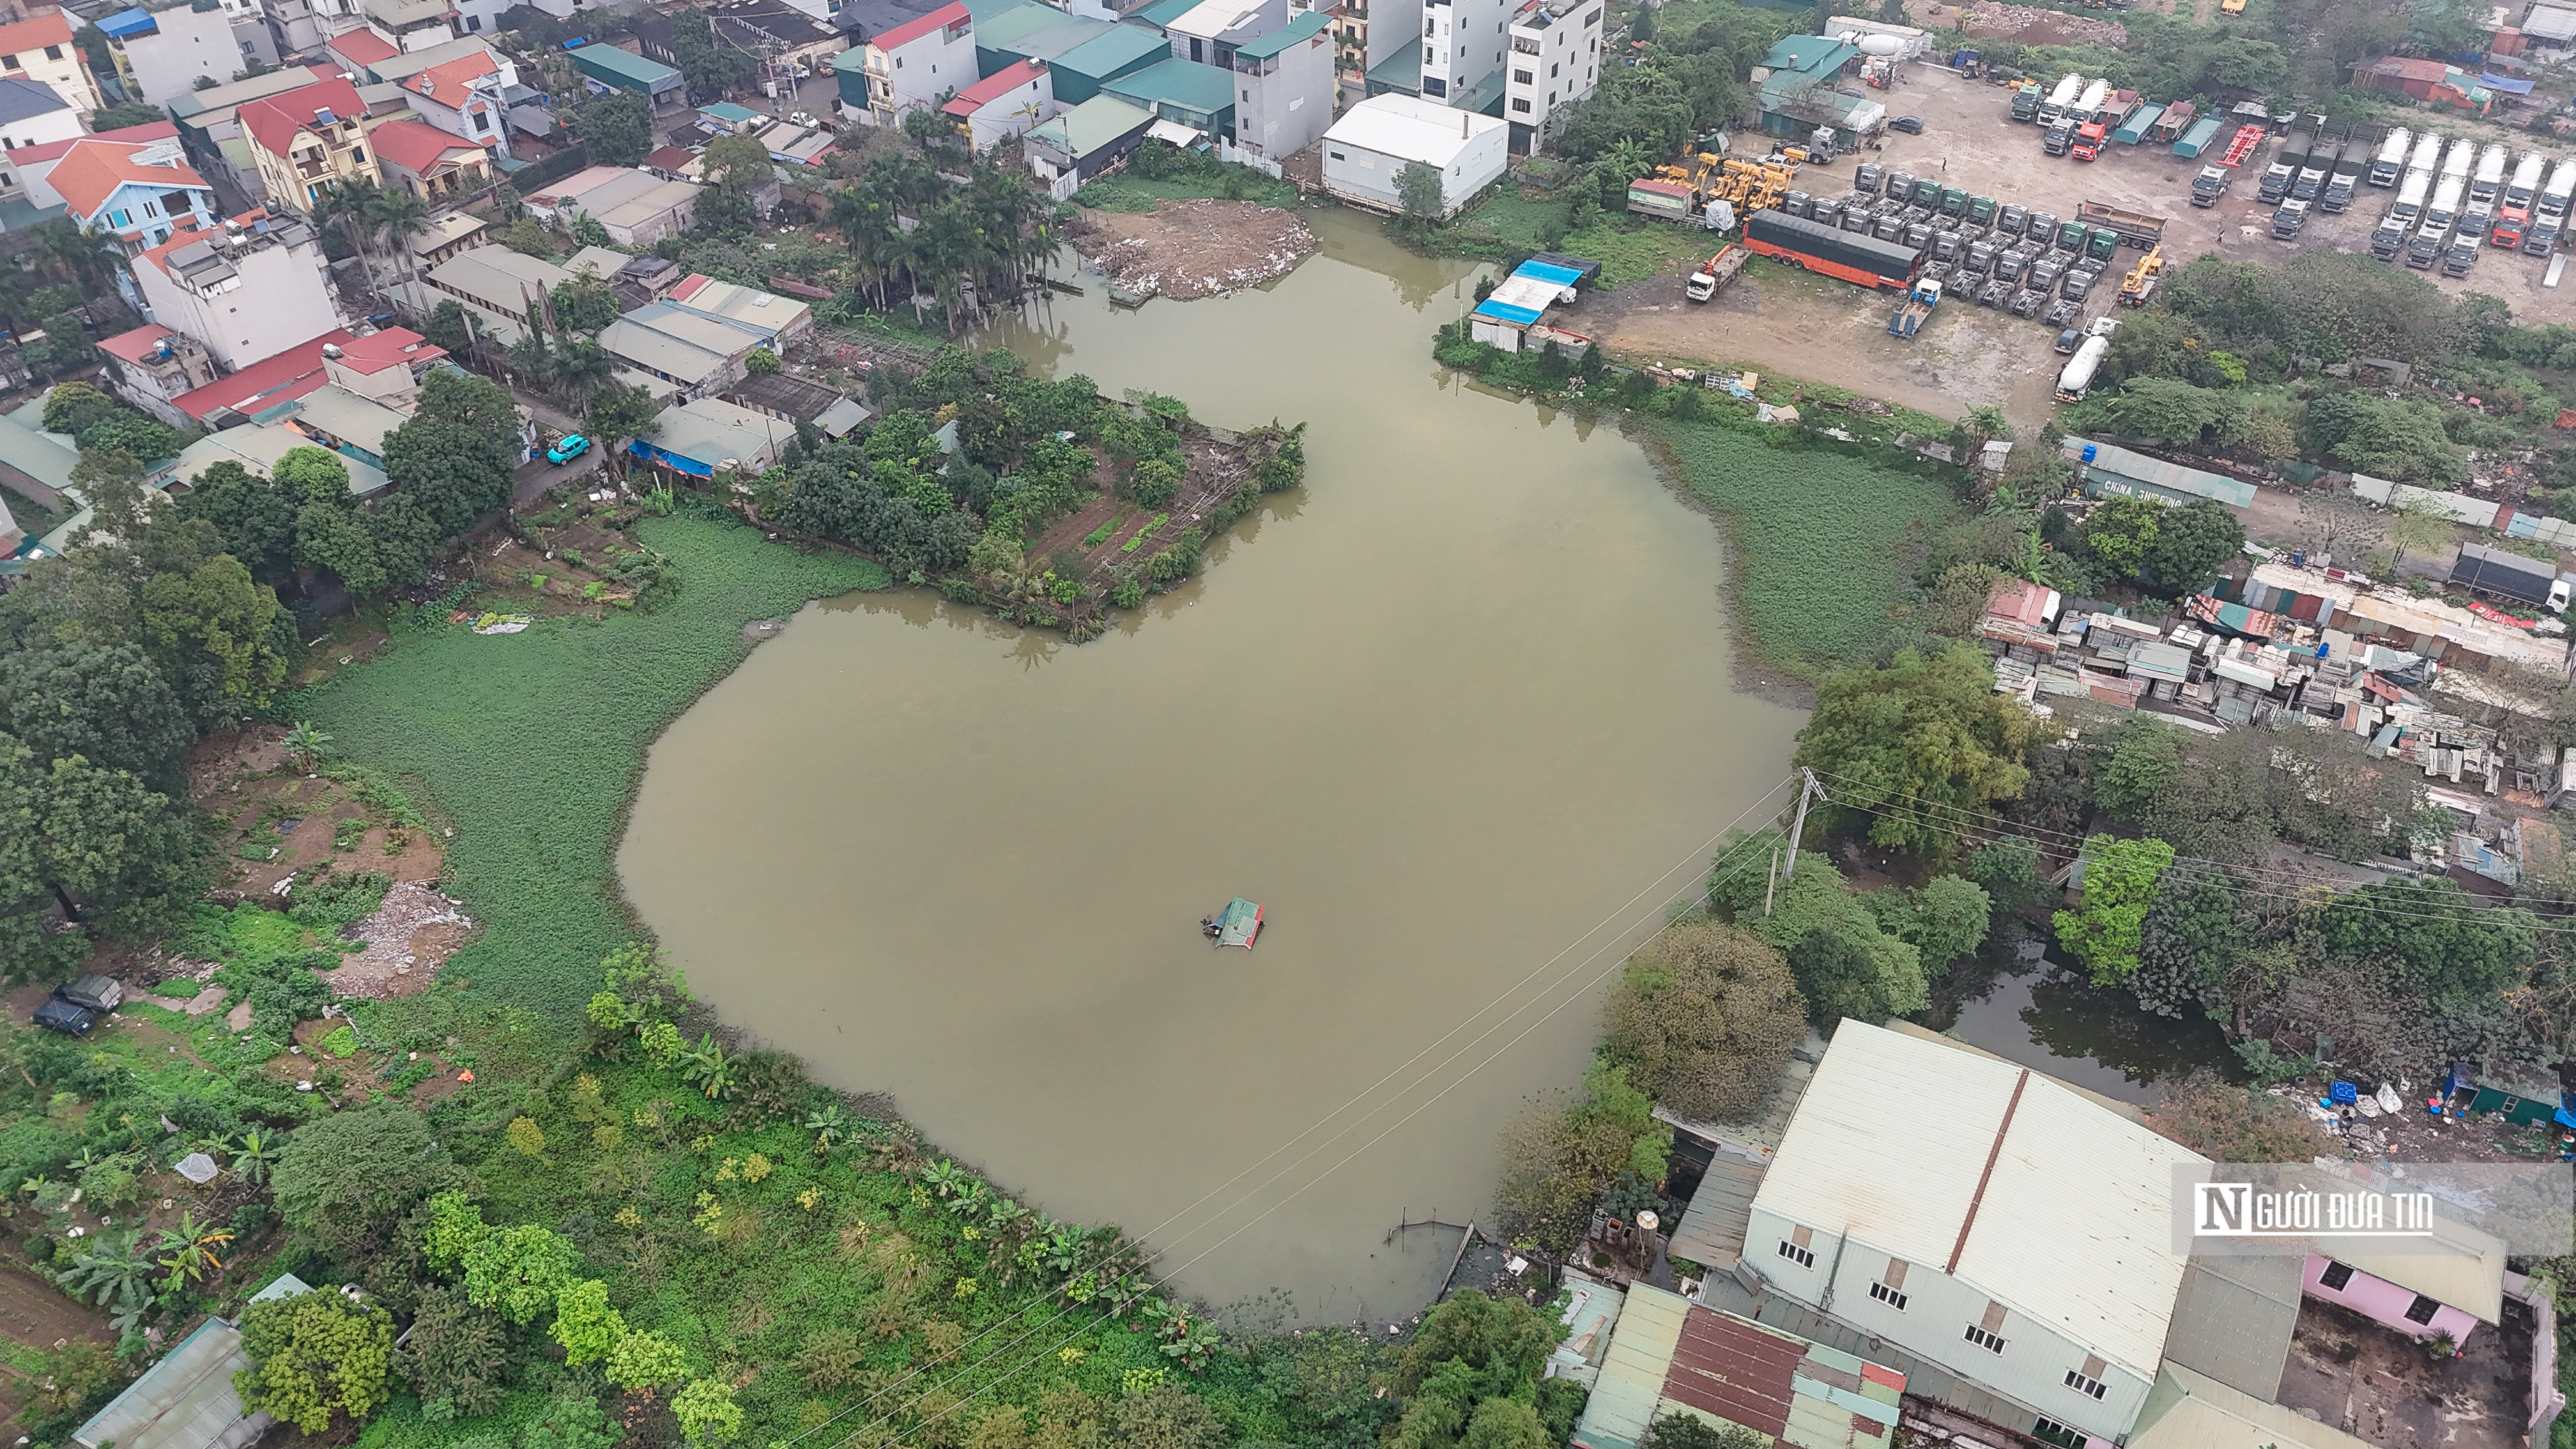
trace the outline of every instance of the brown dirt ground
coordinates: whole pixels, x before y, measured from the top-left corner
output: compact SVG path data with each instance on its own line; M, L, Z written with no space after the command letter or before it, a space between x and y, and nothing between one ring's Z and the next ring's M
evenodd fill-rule
M1104 569L1140 563L1204 517L1218 503L1242 485L1244 472L1236 455L1203 435L1183 440L1188 470L1181 490L1169 504L1151 510L1102 490L1088 505L1052 526L1029 551L1031 558L1052 558L1058 551L1079 551L1094 575ZM1131 551L1124 546L1140 526L1159 514L1167 516L1164 525ZM1081 542L1102 525L1121 518L1125 522L1096 546L1084 549Z
M1289 211L1238 201L1203 199L1160 203L1152 213L1136 214L1084 210L1073 228L1073 243L1089 262L1129 292L1185 300L1250 287L1288 273L1318 245L1307 223Z
M2126 45L2127 31L2117 20L2069 14L2045 8L1989 2L1967 8L1968 32L1973 39L2009 39L2021 44L2040 46L2101 46L2117 49Z

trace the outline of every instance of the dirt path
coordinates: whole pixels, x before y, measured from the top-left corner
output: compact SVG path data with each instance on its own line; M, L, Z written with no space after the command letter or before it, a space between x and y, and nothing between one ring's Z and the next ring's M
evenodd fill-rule
M1163 202L1151 213L1137 214L1084 210L1072 233L1075 246L1087 260L1129 292L1184 300L1245 288L1286 274L1318 245L1307 223L1289 211L1238 201L1203 199Z

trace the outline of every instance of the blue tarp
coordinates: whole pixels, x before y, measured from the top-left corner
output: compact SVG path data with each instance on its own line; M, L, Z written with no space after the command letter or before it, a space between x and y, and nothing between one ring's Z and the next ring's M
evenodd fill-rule
M1584 275L1574 268L1528 260L1516 268L1514 275L1532 277L1563 287L1576 286Z
M157 28L157 23L149 12L138 6L104 18L96 22L101 32L111 38L123 38Z
M630 441L629 449L636 456L648 462L658 462L678 472L698 477L712 478L715 471L713 465L684 457L655 446L641 439Z
M2480 84L2491 89L2514 95L2529 95L2536 85L2533 81L2512 79L2497 76L2491 73L2481 73Z
M1584 273L1574 268L1532 260L1524 262L1474 310L1473 316L1517 326L1529 326L1540 321L1549 302L1555 300L1563 289L1576 287Z

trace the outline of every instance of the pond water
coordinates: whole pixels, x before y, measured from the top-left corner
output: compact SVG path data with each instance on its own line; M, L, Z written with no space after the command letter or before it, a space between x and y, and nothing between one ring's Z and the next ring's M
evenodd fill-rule
M2144 1013L2124 989L2095 987L2077 965L2034 953L2035 941L2016 946L2008 927L1982 955L1960 961L1935 989L1933 1007L1921 1020L1977 1047L2109 1097L2150 1106L2194 1072L2208 1070L2227 1080L2241 1080L2242 1068L2218 1024L2195 1011L2179 1019Z
M1114 313L1097 284L993 335L1049 372L1173 394L1218 425L1307 420L1308 481L1214 548L1207 574L1088 646L1003 627L919 591L853 597L810 609L672 727L652 751L619 862L626 889L706 999L837 1086L888 1091L931 1138L1058 1218L1118 1222L1164 1252L1155 1267L1217 1303L1283 1290L1306 1322L1411 1313L1447 1269L1456 1234L1388 1232L1408 1217L1463 1221L1487 1211L1497 1131L1533 1092L1572 1083L1595 1039L1598 980L1704 869L1711 837L1782 784L1799 712L1733 690L1715 528L1664 489L1632 441L1450 379L1429 358L1431 331L1469 306L1473 267L1407 255L1363 218L1320 212L1321 254L1263 291ZM1265 904L1269 923L1252 953L1211 949L1197 923L1237 893Z

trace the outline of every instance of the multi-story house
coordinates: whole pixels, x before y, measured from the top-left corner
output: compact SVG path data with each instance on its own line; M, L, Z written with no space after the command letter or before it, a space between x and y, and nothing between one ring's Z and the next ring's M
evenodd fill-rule
M1273 32L1288 21L1288 0L1206 0L1166 23L1166 35L1174 58L1231 68L1231 57L1238 46Z
M135 259L131 269L138 307L154 322L198 340L222 370L230 373L346 326L327 281L327 266L315 229L301 217L262 209L178 234Z
M44 175L40 187L64 205L70 218L85 232L114 236L128 257L159 245L181 227L210 225L216 212L213 188L183 160L175 134L151 140L132 142L95 137L73 142ZM32 201L38 185L30 185Z
M256 170L270 198L292 209L309 214L325 193L344 183L362 180L381 187L384 178L364 131L364 107L350 82L334 77L305 87L247 103L240 108L239 121Z
M0 149L12 150L74 140L84 134L80 114L71 103L46 84L21 76L0 77Z
M509 157L509 127L505 94L516 77L487 50L437 65L408 77L399 83L414 113L429 126L470 145L489 148L500 157Z
M1422 64L1419 95L1453 107L1479 113L1486 111L1503 88L1508 23L1520 0L1425 0L1422 24Z
M379 123L368 134L389 188L398 189L431 204L452 204L487 189L493 183L492 154L484 147L413 119L399 118Z
M194 92L200 79L226 83L254 65L273 66L280 60L275 38L256 5L238 13L221 0L169 0L156 8L138 7L109 15L96 22L107 42L120 84L130 98L163 107Z
M1533 154L1543 147L1554 123L1566 108L1592 95L1598 84L1605 0L1527 0L1510 20L1504 118L1510 125L1510 150L1517 155Z
M214 382L219 374L211 352L198 339L156 322L99 342L100 350L115 361L115 392L139 408L170 426L183 429L192 426L192 420L175 406L176 397Z
M96 111L102 104L97 82L90 74L85 57L73 39L72 25L62 10L50 10L22 21L0 26L0 75L21 76L44 84L83 114Z
M1277 30L1232 48L1231 63L1236 87L1235 148L1255 159L1280 162L1315 141L1332 124L1335 89L1335 60L1328 11L1299 11Z
M841 106L846 117L882 126L899 126L905 113L940 106L948 97L979 80L972 14L963 0L882 32L834 58L833 67L840 77ZM854 98L852 79L863 82Z
M459 13L449 0L361 0L361 10L367 26L405 51L417 51L457 38L455 24Z

